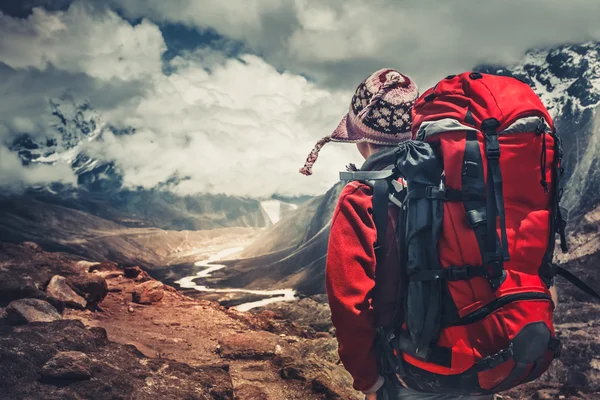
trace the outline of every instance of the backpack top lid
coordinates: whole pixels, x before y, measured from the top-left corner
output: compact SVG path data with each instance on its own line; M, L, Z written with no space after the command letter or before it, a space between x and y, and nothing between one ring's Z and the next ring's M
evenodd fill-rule
M462 124L479 129L483 121L494 118L500 122L499 131L503 130L520 118L532 117L543 118L551 131L554 131L552 118L540 99L529 85L513 77L467 72L461 74L448 76L433 87L424 92L417 100L412 112L412 136L414 140L423 123L442 119L455 120ZM458 124L456 130L461 130Z

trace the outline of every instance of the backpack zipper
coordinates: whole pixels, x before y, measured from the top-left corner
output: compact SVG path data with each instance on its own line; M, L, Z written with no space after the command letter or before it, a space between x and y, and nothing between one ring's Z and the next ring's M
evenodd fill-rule
M463 317L448 325L449 326L462 326L471 324L481 320L500 308L515 301L532 300L545 300L552 301L552 297L548 294L536 292L530 292L526 293L522 293L509 295L501 297L491 302L479 309Z

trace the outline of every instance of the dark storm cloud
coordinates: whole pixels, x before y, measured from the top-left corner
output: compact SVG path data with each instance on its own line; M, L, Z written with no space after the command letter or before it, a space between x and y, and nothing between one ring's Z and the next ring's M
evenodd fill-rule
M510 63L519 59L526 50L536 47L600 39L600 2L585 0L491 0L479 1L457 0L413 0L397 1L329 0L269 1L235 0L219 2L188 0L165 1L157 0L126 0L117 2L125 13L134 16L148 16L163 21L178 22L204 29L211 28L228 37L243 41L274 65L313 77L319 82L331 86L352 88L372 70L385 66L400 68L412 75L424 87L451 72L470 69L475 65L486 62Z

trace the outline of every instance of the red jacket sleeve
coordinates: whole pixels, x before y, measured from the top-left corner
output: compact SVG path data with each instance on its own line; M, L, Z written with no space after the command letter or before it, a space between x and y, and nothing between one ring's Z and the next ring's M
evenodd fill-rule
M374 287L375 257L374 245L377 237L375 225L371 214L372 198L369 187L352 181L342 191L334 213L331 228L326 266L326 284L328 299L339 345L339 356L345 367L354 379L354 389L359 390L368 390L377 382L378 376L377 360L374 345L376 332L373 311L371 307L371 292Z

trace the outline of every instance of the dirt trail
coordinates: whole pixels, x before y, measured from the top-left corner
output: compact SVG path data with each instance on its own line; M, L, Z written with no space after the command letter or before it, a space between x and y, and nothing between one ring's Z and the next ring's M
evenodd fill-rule
M331 353L330 358L334 359L335 347L333 338L315 338L314 334L286 321L274 321L272 313L266 316L255 315L226 309L213 302L193 299L174 291L166 291L163 300L152 305L141 305L131 302L131 292L137 283L118 272L106 275L111 291L101 305L102 312L70 310L65 311L65 318L79 319L88 326L101 327L106 329L109 339L118 343L135 345L146 356L154 358L167 358L194 366L228 364L236 395L240 399L290 400L295 399L361 399L359 395L351 390L349 378L343 369L333 363L327 366L309 364L292 367L303 379L282 379L282 370L300 361L304 354L310 354L312 345L322 351L323 341L330 342ZM331 380L329 388L322 388L314 382Z

